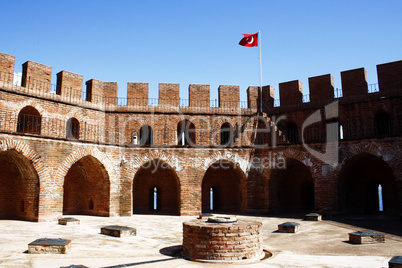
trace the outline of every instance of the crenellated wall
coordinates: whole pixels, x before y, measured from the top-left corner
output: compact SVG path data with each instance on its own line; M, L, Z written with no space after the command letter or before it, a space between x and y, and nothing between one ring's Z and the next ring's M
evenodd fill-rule
M52 220L62 215L66 196L92 198L94 205L84 209L91 215L129 216L136 210L132 200L148 199L149 190L134 183L142 175L142 180L154 183L170 196L164 205L174 204L174 211L179 215L193 215L201 213L209 196L204 194L211 189L202 184L206 177L215 187L229 212L248 213L288 212L281 204L281 197L289 198L289 205L297 204L296 211L301 212L303 202L310 203L291 189L306 185L310 188L302 194L313 195L312 204L316 211L331 214L339 213L346 206L341 202L349 202L343 193L350 191L343 183L362 173L382 179L393 210L402 211L402 176L400 156L402 125L401 109L402 103L402 61L393 62L377 65L379 91L369 91L365 68L360 68L341 72L343 96L334 94L334 79L331 74L309 77L310 102L303 100L302 82L295 80L279 84L280 106L275 105L274 88L269 85L261 87L251 86L247 89L248 108L240 108L239 85L222 85L218 88L219 108L210 104L210 85L190 84L188 102L180 100L180 84L159 83L158 105L149 101L149 83L127 83L127 103L119 103L117 83L93 79L86 81L86 95L82 96L83 76L63 70L58 73L55 92L51 85L51 67L30 61L24 63L22 85L13 85L14 57L0 53L0 159L2 163L0 170L0 180L8 189L7 196L0 191L0 198L18 202L17 214L26 214L23 219L38 220ZM343 137L339 137L339 166L333 166L326 164L308 151L310 147L323 154L327 150L326 133L333 122L342 125ZM22 190L11 200L8 196L18 183L11 184L14 175L29 178L29 187L39 185L37 196L24 194ZM181 122L189 122L194 133L194 144L180 144ZM254 161L263 159L272 165L279 162L275 155L284 157L291 167L290 172L277 170L271 166L265 166ZM152 144L132 143L133 136L140 138L143 125L152 128ZM167 172L157 167L157 177L143 169L151 161L161 161L170 167ZM74 195L78 178L90 177L94 186ZM31 127L33 121L40 132L23 131L21 125ZM336 112L325 106L339 99ZM220 170L208 169L217 162L226 164ZM306 122L314 114L319 119L306 127ZM232 142L223 143L224 131L232 132L226 135ZM27 108L38 113L25 114L20 111ZM289 181L294 187L281 187ZM169 177L169 184L158 180ZM73 181L69 187L64 186L67 180ZM231 201L232 195L237 195L236 203ZM87 199L81 199L85 206L90 203ZM261 104L264 113L257 113ZM3 204L0 211L8 209ZM63 194L63 188L71 189ZM382 168L376 173L376 167ZM169 187L175 185L174 191Z

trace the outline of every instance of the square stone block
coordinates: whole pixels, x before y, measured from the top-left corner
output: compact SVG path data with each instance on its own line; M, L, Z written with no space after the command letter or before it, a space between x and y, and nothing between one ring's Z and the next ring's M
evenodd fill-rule
M78 225L80 224L80 220L73 218L62 218L58 220L58 223L61 225Z
M308 213L310 214L306 214L304 217L304 220L307 221L321 221L322 219L322 215L317 213Z
M135 236L136 234L136 229L134 228L123 226L106 226L101 228L101 233L107 235L117 237L131 236Z
M402 268L402 256L395 256L387 263L389 264L389 268Z
M28 253L33 254L48 254L46 253L55 254L64 254L68 252L71 248L71 240L64 239L58 238L56 239L42 238L34 241L28 244Z
M367 244L380 243L384 243L385 239L384 234L379 233L370 231L368 230L362 230L364 231L359 231L351 233L349 233L349 242L355 244Z
M299 223L291 222L284 222L286 223L279 224L278 227L278 231L284 233L295 233L299 231L300 229L300 225Z

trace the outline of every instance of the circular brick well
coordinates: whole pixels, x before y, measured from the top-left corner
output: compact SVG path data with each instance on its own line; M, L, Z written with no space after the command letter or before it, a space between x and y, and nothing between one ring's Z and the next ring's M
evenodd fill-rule
M197 219L183 223L183 255L187 258L191 260L213 262L249 262L261 260L265 255L263 248L263 242L262 223L257 221L243 220L239 220L228 223L210 222L206 219Z

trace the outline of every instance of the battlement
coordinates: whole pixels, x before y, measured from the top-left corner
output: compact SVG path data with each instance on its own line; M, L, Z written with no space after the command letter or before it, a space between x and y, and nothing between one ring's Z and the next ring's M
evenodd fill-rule
M338 98L342 102L366 100L368 96L376 98L399 95L402 91L402 60L377 65L378 87L374 90L370 90L367 81L367 73L364 67L340 72L342 89L334 89L334 79L331 74L327 74L308 78L310 96L303 95L303 84L298 80L279 83L279 106L275 100L274 89L271 85L265 86L261 89L256 86L247 87L247 102L241 102L239 85L221 85L218 89L219 100L216 104L210 98L210 86L205 84L190 84L188 88L189 100L180 99L180 85L172 83L159 83L158 99L149 99L149 83L127 82L127 98L118 98L118 86L116 82L108 82L92 79L85 82L86 90L83 90L83 76L64 70L57 73L57 79L54 91L51 82L52 67L30 61L25 62L22 66L22 78L18 90L24 88L32 93L49 94L59 96L60 100L72 102L90 106L97 105L104 108L119 107L123 106L128 108L153 106L166 107L187 107L191 109L197 108L199 112L210 110L210 108L219 108L234 112L240 109L247 109L251 112L258 111L261 104L263 111L269 112L275 110L285 111L289 109L298 109L309 106L322 106ZM0 52L0 81L3 85L13 83L15 57Z

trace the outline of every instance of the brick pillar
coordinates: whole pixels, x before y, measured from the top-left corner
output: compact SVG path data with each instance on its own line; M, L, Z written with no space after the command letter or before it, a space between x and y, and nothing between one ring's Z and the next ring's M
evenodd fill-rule
M99 103L103 102L103 82L95 79L91 79L86 82L86 100L95 103Z
M128 84L127 82L127 105L142 106L148 106L148 96L149 84L147 83L133 83L129 82Z
M279 84L280 106L282 108L289 107L295 105L300 105L302 102L303 90L301 81L297 80L293 80L295 81L284 82Z
M259 101L258 103L259 95L259 87L253 86L249 86L247 89L247 96L248 108L253 109L257 109L258 106L259 108Z
M220 85L218 89L219 103L219 107L235 108L239 108L240 107L240 103L239 86L224 85Z
M364 96L368 94L367 77L367 73L365 69L363 68L358 68L360 69L355 69L341 72L342 91L344 100L345 99L350 98L354 99L359 98L364 98Z
M269 86L263 86L262 89L263 112L268 112L273 110L274 104L274 89L272 86L268 85Z
M77 74L66 71L62 71L58 73L57 72L57 77L56 94L71 98L72 99L80 100L82 99L82 95L83 77L82 75Z
M180 98L179 93L180 95L180 88L179 84L165 83L160 83L159 86L159 106L170 106L177 107L179 106Z
M192 107L210 107L210 85L198 84L190 84L189 89L189 102L190 100L189 106Z
M327 74L325 75L311 77L308 79L309 83L310 97L310 102L311 104L324 105L329 103L333 101L334 99L334 80L331 74Z
M15 62L15 57L7 54L1 53L0 54L0 81L3 82L8 83L12 83L13 81L14 72Z
M23 69L22 86L24 87L28 87L29 89L33 89L44 92L50 92L51 82L51 76L52 68L48 66L31 61L27 61L22 65Z
M379 90L382 96L392 96L398 93L402 92L402 60L400 61L393 62L382 64L377 65L377 71L379 87Z

